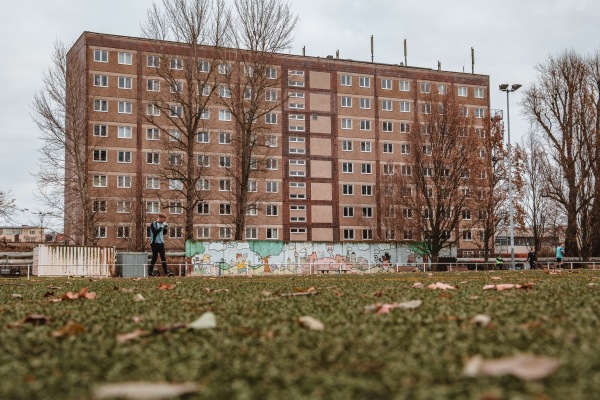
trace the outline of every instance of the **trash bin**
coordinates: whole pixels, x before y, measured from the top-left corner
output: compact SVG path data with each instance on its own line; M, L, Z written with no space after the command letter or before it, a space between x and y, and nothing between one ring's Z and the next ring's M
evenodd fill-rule
M148 274L147 270L148 258L148 253L144 252L116 252L116 261L118 273L118 276L123 277L146 277Z

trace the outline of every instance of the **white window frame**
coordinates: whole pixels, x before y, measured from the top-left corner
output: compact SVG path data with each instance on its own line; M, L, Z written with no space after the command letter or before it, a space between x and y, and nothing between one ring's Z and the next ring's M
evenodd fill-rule
M350 75L340 75L340 85L343 86L352 86L352 76Z
M118 113L121 114L132 114L132 108L133 110L132 103L133 102L125 101L119 101L118 104Z
M392 90L393 86L393 82L392 79L386 78L382 78L381 82L381 86L383 90Z
M131 188L132 186L132 181L131 176L125 175L121 175L117 176L117 188Z
M108 100L102 99L95 99L94 102L94 111L99 112L108 112Z
M393 111L393 101L391 100L382 100L382 110L385 111Z
M121 89L132 89L132 77L119 76L118 79L118 88Z
M371 86L371 78L366 76L360 76L359 79L359 87L364 88L370 88Z
M108 63L109 59L108 58L108 50L95 49L94 52L94 61L97 62Z
M399 83L399 91L410 91L410 81L405 80L401 80Z
M98 74L94 74L94 78L93 83L95 87L108 87L108 76L106 75Z
M93 136L98 137L107 137L108 135L108 126L104 124L94 124L93 127Z

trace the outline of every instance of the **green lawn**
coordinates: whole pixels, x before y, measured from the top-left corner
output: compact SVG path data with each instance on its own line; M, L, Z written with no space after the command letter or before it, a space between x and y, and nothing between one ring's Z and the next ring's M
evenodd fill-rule
M90 399L94 388L105 383L146 381L178 383L196 382L201 390L184 398L196 399L443 399L600 399L600 272L579 270L553 275L538 271L473 272L425 274L384 274L365 276L271 276L266 277L107 279L0 279L0 399ZM557 358L561 364L555 372L541 380L527 381L511 376L466 378L461 375L466 360L477 353L487 360L521 353ZM160 327L191 322L209 310L216 314L217 328L204 330L180 329L161 332ZM375 303L403 302L422 299L422 305L415 309L395 309L379 316L364 309ZM83 325L86 331L77 335L59 338L52 336L70 321ZM533 283L533 288L501 291L483 290L484 284ZM51 302L68 291L77 292L85 286L98 297ZM322 331L310 330L297 323L300 316L312 316L325 324ZM115 338L140 328L152 333L120 344ZM28 314L43 314L52 320L44 325L22 322ZM491 324L480 328L469 322L477 313L491 316ZM426 286L439 281L459 286L457 290L430 290ZM304 296L280 296L313 287L317 294ZM172 290L158 290L159 282L176 284ZM134 302L135 294L141 294L146 301ZM413 288L414 282L422 282L426 288Z

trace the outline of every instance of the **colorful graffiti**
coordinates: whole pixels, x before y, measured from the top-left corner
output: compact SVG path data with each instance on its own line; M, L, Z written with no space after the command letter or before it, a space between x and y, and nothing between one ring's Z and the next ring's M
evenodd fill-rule
M210 242L186 241L186 256L188 260L187 276L285 273L301 274L333 272L362 273L368 270L372 272L384 272L391 269L395 265L405 265L422 262L421 255L412 248L406 245L393 243L348 242L342 243L307 242L258 241L240 242Z

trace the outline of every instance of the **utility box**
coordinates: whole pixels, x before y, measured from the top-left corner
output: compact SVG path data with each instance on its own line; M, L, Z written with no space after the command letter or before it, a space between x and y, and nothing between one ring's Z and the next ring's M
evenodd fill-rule
M118 276L127 278L128 277L147 277L148 273L148 253L144 252L116 252L116 261L118 273Z

